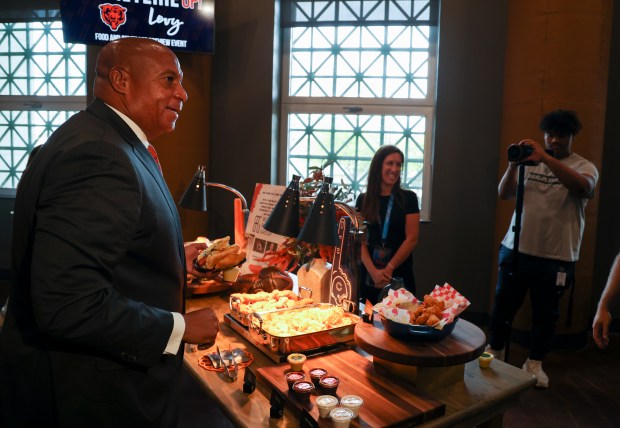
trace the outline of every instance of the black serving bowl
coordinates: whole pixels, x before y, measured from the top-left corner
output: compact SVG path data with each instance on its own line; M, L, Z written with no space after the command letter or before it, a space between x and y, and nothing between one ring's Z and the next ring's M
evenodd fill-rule
M432 342L442 340L452 333L459 318L457 317L450 323L445 325L442 330L440 330L430 326L414 325L401 323L391 320L381 315L381 321L386 332L392 336L401 339L416 341Z

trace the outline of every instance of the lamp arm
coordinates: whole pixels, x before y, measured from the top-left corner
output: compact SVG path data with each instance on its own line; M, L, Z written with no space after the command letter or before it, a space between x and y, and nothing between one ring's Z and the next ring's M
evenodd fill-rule
M227 190L231 192L237 196L241 201L244 212L249 210L248 209L247 202L244 196L237 190L229 186L220 183L210 182L205 182L205 186L218 187Z

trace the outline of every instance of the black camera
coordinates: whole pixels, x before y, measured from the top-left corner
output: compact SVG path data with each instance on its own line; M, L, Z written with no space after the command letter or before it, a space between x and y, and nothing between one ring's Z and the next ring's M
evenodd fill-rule
M533 152L533 148L528 145L521 145L513 144L508 147L508 160L511 162L519 162L531 155Z

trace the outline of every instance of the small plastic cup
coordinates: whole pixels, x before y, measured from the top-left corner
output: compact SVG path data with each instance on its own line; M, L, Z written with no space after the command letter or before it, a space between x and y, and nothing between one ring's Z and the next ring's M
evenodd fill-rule
M300 401L308 401L310 396L315 388L313 383L305 380L294 382L293 387L293 391L294 393Z
M333 423L333 426L339 428L345 428L349 427L351 420L355 417L354 413L351 409L343 407L335 407L330 411L329 416Z
M492 360L494 359L494 355L493 354L488 352L484 352L479 358L479 364L481 368L488 368L491 364Z
M314 369L310 369L309 374L312 381L318 389L319 385L320 386L319 382L321 377L327 374L327 370L326 370L322 368L312 368Z
M336 392L340 382L339 378L328 374L321 377L319 381L319 384L323 392L330 395L336 396Z
M329 418L330 412L333 409L338 405L338 399L331 395L321 395L316 398L315 402L319 410L319 414L321 418Z
M350 409L354 413L354 417L358 417L360 409L364 402L362 398L358 396L354 395L346 395L340 399L340 404L342 407Z
M232 267L223 271L222 276L223 276L223 280L227 282L236 282L240 272L240 268L236 267Z
M290 372L285 375L285 379L287 382L289 388L292 392L292 388L295 382L305 380L305 374L302 372L292 371L294 372Z
M303 369L303 365L306 360L306 356L303 354L297 353L293 353L289 355L288 355L287 359L290 365L292 371L302 371Z

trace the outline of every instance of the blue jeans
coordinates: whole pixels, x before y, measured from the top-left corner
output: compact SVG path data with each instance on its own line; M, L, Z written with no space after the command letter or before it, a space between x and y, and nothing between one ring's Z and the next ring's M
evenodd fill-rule
M518 253L517 272L513 275L513 251L502 245L499 252L499 269L494 304L490 326L490 344L493 349L502 349L505 345L508 328L510 328L514 317L529 291L532 308L532 341L530 345L529 358L535 360L543 360L550 348L559 314L559 303L564 291L574 284L574 271L575 263L537 257ZM558 275L562 272L566 273L565 286L557 286Z

